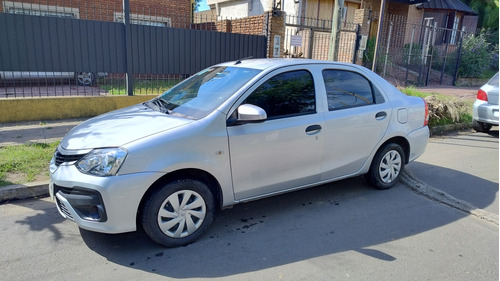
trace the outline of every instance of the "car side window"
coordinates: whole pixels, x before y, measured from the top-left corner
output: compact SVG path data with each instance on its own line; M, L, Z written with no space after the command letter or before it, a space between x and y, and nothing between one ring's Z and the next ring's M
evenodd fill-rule
M272 77L261 85L248 97L244 103L256 105L260 107L266 111L268 119L275 119L300 115L316 113L316 104L314 82L311 73L305 70L299 70L295 71L285 72Z
M349 108L367 105L375 103L374 95L371 84L366 78L359 74L354 72L342 70L323 70L323 77L325 84L328 102L328 107L330 111L346 108Z

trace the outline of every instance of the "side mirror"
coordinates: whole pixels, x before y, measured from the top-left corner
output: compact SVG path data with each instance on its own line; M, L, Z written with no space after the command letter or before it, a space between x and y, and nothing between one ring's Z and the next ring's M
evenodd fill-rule
M237 118L235 119L229 119L228 121L228 125L230 126L239 125L247 123L257 123L264 122L267 118L267 114L264 109L261 108L257 106L250 104L243 104L238 107L237 112Z

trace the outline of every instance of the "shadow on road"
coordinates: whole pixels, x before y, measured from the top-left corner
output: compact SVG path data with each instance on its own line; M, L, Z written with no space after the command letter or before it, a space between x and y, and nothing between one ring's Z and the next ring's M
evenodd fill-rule
M80 230L81 236L89 248L110 261L120 265L174 278L214 278L252 272L348 251L353 251L384 262L390 262L404 258L408 253L400 256L375 249L377 245L419 234L449 224L466 216L466 214L426 199L412 192L401 183L391 190L380 191L371 189L364 181L362 177L355 178L253 202L237 205L231 209L221 211L216 217L209 231L198 241L186 247L169 249L155 244L141 231L117 235L109 235ZM421 249L425 251L433 251L436 249ZM462 173L461 177L471 177Z
M35 201L13 201L12 203L23 207L27 207L40 212L33 216L24 217L24 219L16 221L17 224L29 226L30 231L41 232L47 230L51 232L53 237L53 241L57 241L63 238L63 234L61 232L56 226L57 224L61 223L66 220L60 215L55 207L54 203L46 201L40 200Z
M412 162L408 168L419 180L448 194L456 198L467 202L481 209L498 214L498 204L497 197L499 190L499 184L482 178L451 169L419 162Z

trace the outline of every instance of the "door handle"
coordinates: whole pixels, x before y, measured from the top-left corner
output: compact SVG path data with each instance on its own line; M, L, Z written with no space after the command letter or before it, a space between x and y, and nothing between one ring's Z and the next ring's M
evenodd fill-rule
M388 114L384 111L380 112L378 112L375 117L377 120L381 120L385 118L387 115Z
M322 128L321 126L316 124L317 125L311 125L307 127L305 131L307 133L305 134L311 135L316 133L320 131Z

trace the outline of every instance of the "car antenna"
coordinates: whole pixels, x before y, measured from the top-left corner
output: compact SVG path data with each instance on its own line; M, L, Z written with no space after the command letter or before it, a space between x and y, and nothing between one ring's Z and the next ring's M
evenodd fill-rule
M248 56L250 57L241 58L243 59L238 59L235 63L235 65L240 64L242 60L251 59L254 57L252 56Z

